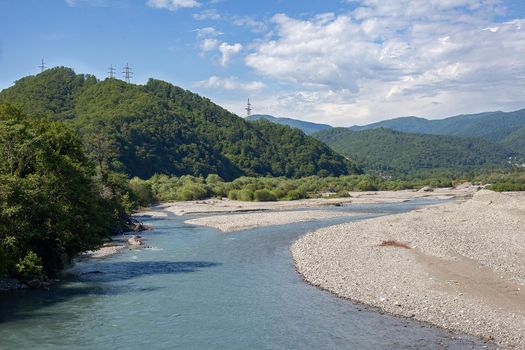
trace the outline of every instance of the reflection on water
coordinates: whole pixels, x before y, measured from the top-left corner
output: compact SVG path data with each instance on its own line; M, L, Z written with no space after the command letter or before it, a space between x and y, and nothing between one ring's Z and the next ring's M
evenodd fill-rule
M285 349L465 349L480 348L486 344L469 337L457 339L447 332L409 320L381 314L372 309L337 298L304 283L294 270L288 248L297 236L326 225L403 211L425 202L419 202L389 205L334 207L330 210L357 211L363 215L351 218L340 218L263 228L231 234L223 234L211 229L185 225L184 218L172 217L148 220L157 228L145 235L148 244L162 249L134 249L103 260L81 262L64 275L64 282L47 292L30 290L3 294L0 298L0 349Z

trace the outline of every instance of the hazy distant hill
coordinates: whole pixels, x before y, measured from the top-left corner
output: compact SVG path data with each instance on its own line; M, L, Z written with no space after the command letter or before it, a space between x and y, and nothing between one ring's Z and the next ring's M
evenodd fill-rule
M451 135L458 136L479 137L489 141L500 143L520 153L525 154L525 147L522 136L525 135L525 109L512 112L501 112L501 111L467 115L461 115L438 120L428 120L423 118L413 117L404 117L387 120L362 126L354 126L349 129L354 131L365 130L380 128L386 128L398 131L442 135Z
M275 117L270 115L266 115L257 114L245 118L250 121L255 121L263 119L277 124L285 125L302 130L306 135L310 135L316 132L332 128L330 125L303 121L290 118Z
M346 128L335 128L314 134L313 136L326 143L336 151L351 158L363 166L365 172L377 172L406 177L428 176L432 174L455 174L460 175L467 172L488 169L508 167L508 157L512 156L513 152L499 145L482 139L452 136L406 133L383 128L359 131L353 131Z
M163 81L150 79L146 85L129 84L117 79L97 80L93 75L78 75L70 68L58 67L18 80L15 85L0 92L0 101L18 105L27 114L44 118L66 121L76 127L85 141L92 159L101 164L107 164L113 169L123 171L132 176L147 178L157 173L176 175L207 175L214 172L226 179L230 179L244 175L256 176L261 175L295 177L314 175L339 175L357 172L357 167L317 140L291 128L267 122L248 122L195 93L185 90Z

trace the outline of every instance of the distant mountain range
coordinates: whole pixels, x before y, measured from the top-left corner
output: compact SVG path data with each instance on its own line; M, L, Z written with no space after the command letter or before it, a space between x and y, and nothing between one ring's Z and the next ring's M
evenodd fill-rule
M354 126L349 129L356 131L366 130L380 128L388 128L396 131L427 134L460 136L471 137L477 137L504 145L509 148L519 153L525 154L525 142L523 138L525 134L525 109L521 109L513 112L502 112L500 111L466 115L460 115L438 120L429 120L424 118L414 117L404 117L387 120L362 126Z
M264 119L298 128L309 133L317 128L322 130L310 135L329 145L332 149L362 165L365 172L377 172L409 177L443 173L460 175L467 172L509 167L514 162L525 155L525 109L512 112L490 112L467 115L460 115L438 120L430 120L418 117L404 117L387 120L362 126L355 126L348 128L333 128L325 124L298 121L290 118L277 118L269 116L258 116L259 119ZM303 130L304 122L308 127Z
M394 176L400 178L424 178L442 175L458 177L466 173L499 169L510 168L509 161L516 153L498 144L478 138L400 132L384 128L372 129L360 131L353 131L347 128L332 128L312 135L329 146L334 150L360 164L366 173L376 173Z
M255 114L257 115L252 115L246 118L249 121L266 120L278 124L285 125L302 130L306 135L310 135L317 132L331 128L333 127L326 124L321 124L310 122L303 121L290 118L275 117L270 115Z

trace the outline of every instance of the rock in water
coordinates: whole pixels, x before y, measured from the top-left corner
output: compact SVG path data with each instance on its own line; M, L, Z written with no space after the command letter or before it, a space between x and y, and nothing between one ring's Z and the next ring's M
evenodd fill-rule
M135 235L128 239L128 243L131 245L137 246L139 245L143 245L144 243L140 236Z

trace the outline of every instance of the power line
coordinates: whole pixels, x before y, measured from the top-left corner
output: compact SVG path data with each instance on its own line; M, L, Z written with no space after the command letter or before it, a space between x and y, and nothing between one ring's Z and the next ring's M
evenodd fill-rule
M36 67L40 68L41 72L43 72L46 68L46 66L43 58L42 57L41 63L42 64Z
M112 63L108 69L109 78L115 78L116 69L112 66Z
M248 118L251 114L252 110L252 106L248 97L247 106L245 109L247 112L247 113Z
M122 74L124 75L124 80L128 83L130 83L131 78L133 74L132 70L127 63L123 70Z

